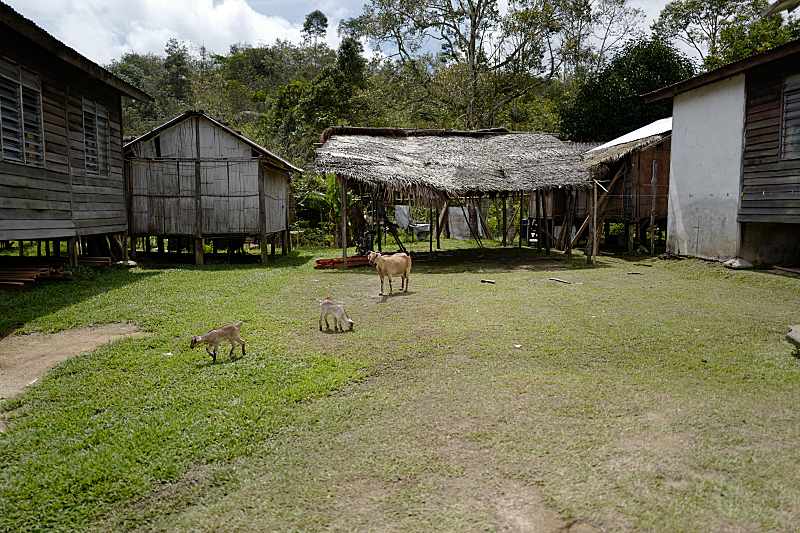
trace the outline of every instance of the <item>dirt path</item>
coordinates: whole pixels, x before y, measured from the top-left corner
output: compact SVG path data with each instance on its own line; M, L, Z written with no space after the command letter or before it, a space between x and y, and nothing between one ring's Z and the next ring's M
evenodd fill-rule
M64 360L82 353L92 351L104 344L131 336L141 335L137 327L130 324L110 324L101 326L75 329L53 334L12 335L0 340L0 399L10 398L18 394L27 386L35 382L48 370Z

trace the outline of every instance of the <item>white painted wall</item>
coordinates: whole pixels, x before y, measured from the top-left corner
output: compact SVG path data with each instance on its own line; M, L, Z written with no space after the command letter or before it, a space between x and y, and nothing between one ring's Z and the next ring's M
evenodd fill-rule
M672 253L709 259L726 259L737 256L739 244L739 228L737 218L741 173L746 96L744 75L740 75L675 96L673 106L673 124L667 246Z

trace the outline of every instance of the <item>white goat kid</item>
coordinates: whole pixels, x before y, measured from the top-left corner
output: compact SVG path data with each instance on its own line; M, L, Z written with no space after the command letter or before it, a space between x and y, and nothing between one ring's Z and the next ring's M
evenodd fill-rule
M334 321L334 331L339 331L344 332L344 324L348 324L348 330L352 331L354 327L354 323L345 309L343 304L335 302L328 297L320 302L320 307L319 330L323 332L322 324L324 319L326 330L330 331L330 326L328 322L328 316L333 315Z
M381 280L381 290L380 295L384 295L384 278L388 277L391 295L393 291L392 282L392 276L401 276L401 291L408 292L408 283L412 265L412 261L411 257L404 253L397 253L389 256L385 256L377 252L371 251L368 255L369 264L374 264Z
M212 362L215 363L219 346L223 342L227 341L231 347L228 358L232 358L235 347L237 344L241 346L242 356L246 356L245 349L245 343L240 335L240 329L243 322L239 321L210 331L203 335L193 337L190 344L190 348L193 349L198 345L205 344L207 353L212 357Z

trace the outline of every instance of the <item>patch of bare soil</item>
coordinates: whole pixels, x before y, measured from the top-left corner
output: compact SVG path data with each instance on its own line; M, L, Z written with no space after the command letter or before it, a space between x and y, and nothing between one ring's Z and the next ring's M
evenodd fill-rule
M134 324L110 324L101 326L74 329L52 334L12 335L0 340L0 399L10 398L18 394L27 386L35 382L48 370L64 360L82 353L92 351L103 345L127 337L143 335ZM4 428L0 420L0 432Z

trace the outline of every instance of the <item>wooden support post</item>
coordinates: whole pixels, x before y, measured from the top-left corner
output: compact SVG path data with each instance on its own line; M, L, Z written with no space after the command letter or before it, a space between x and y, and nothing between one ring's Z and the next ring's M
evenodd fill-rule
M41 257L42 255L42 242L43 241L39 240L37 242L37 257Z
M50 240L46 240L45 243L45 253L46 257L50 257L51 253L51 242Z
M549 217L548 200L548 193L543 190L541 195L542 209L542 213L543 223L545 230L544 236L545 242L545 253L549 256L551 252L551 229Z
M346 179L340 176L337 176L340 186L340 199L341 221L341 241L343 256L341 256L345 259L344 266L347 267L347 188Z
M165 252L165 246L164 237L161 236L157 236L157 249L159 256L163 256Z
M502 239L502 246L506 247L508 243L507 240L508 240L507 215L507 193L503 193L502 198L502 230L503 234Z
M270 238L270 256L274 257L275 256L276 248L276 238L277 238L276 234L272 234Z
M593 180L592 185L592 233L591 252L589 255L589 263L594 265L595 258L597 255L597 182Z
M655 227L656 207L656 200L658 177L658 160L653 160L652 164L651 185L651 199L650 222L650 226L649 230L650 236L650 247L651 257L656 255L655 249L656 233Z
M429 252L433 252L433 243L434 221L434 209L432 203L429 209Z
M622 176L624 171L624 167L620 167L611 182L608 188L608 192L604 192L602 197L599 200L599 207L602 211L607 203L609 197L609 193L613 191L613 189L617 182ZM590 212L589 212L573 238L572 245L574 247L589 227L591 225L593 209L590 205ZM591 236L589 240L591 243ZM590 198L590 204L591 202L591 196Z
M54 248L53 252L55 257L60 257L61 255L61 241L57 239L53 241L53 248Z
M523 211L524 193L520 192L519 204L520 220L519 242L518 247L522 249L523 241L523 233L526 233L523 229ZM528 229L528 235L524 237L526 241L528 241L530 232Z
M136 243L137 237L134 235L128 235L127 238L128 238L129 250L128 257L131 258L135 258L136 256L136 249L137 251Z
M564 223L562 231L565 235L564 240L565 253L568 259L572 257L572 230L575 210L578 207L575 205L577 197L577 192L569 189L567 203L568 201L568 210L567 217Z
M286 205L285 214L284 212L285 222L284 239L282 249L282 255L287 255L291 250L291 238L289 220L289 212L288 205ZM288 190L287 192L287 200L288 198Z
M20 240L18 243L19 250L18 252L20 257L24 257L25 256L24 245L24 241Z
M195 209L194 248L195 264L201 267L204 263L203 223L202 198L202 182L201 159L200 126L200 117L196 116L194 121L195 145Z
M266 214L266 202L265 183L266 177L263 166L259 163L258 168L258 184L259 206L259 241L261 260L262 265L268 263L267 225ZM225 164L229 166L229 162Z
M436 226L435 230L436 240L436 246L437 250L441 249L440 235L441 233L441 220L437 208L437 212L435 218L435 222Z
M441 248L440 243L440 236L442 231L448 224L449 200L445 200L442 209L439 214L438 218L437 227L437 248ZM449 238L449 234L446 234L448 238Z
M67 242L67 246L68 264L73 267L78 266L78 239L75 237L70 237Z
M542 192L537 190L534 197L534 206L536 213L537 239L537 251L541 252L543 248L543 221Z

